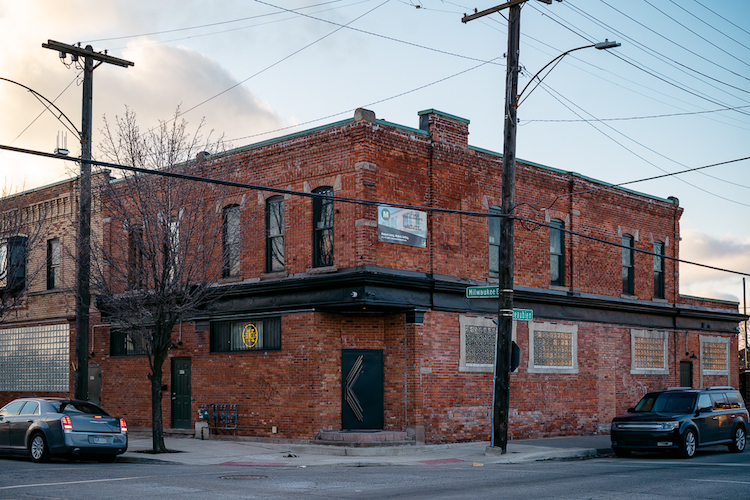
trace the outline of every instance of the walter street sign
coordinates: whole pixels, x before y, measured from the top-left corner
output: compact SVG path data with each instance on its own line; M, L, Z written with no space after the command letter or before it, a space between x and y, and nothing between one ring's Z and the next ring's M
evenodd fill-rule
M475 286L466 288L466 298L499 298L498 286ZM513 309L513 320L528 321L533 320L533 310L527 309Z

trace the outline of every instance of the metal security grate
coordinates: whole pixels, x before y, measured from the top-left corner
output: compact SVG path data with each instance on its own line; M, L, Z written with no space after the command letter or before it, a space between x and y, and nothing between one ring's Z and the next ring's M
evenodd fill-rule
M573 337L572 333L564 332L556 332L534 331L534 366L549 367L573 367Z
M634 356L636 368L653 368L657 369L664 368L665 364L664 355L664 347L665 339L661 338L634 337Z
M702 356L703 360L703 368L707 370L727 370L727 344L723 343L705 342L703 345L703 351Z
M68 369L70 336L68 323L21 328L10 328L0 330L0 387L0 391L69 391L69 373Z
M490 327L471 325L467 325L465 331L466 364L494 364L495 358L495 337L496 327Z

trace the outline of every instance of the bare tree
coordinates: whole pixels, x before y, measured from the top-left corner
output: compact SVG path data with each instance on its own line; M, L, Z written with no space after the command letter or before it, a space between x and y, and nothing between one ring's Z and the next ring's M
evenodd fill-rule
M98 295L97 305L103 316L109 318L112 327L136 352L148 356L152 411L153 452L165 452L162 411L163 366L173 342L173 328L193 313L218 290L214 285L221 277L225 260L223 246L223 207L233 203L224 189L212 184L125 171L124 176L111 181L102 194L102 214L110 219L110 235L98 250L92 275L92 291ZM201 125L193 134L188 133L187 123L178 119L179 109L172 120L144 133L139 132L134 112L127 109L124 118L117 117L113 127L105 121L103 152L108 161L122 165L209 177L214 166L207 156L221 146L220 142L210 144L200 138Z

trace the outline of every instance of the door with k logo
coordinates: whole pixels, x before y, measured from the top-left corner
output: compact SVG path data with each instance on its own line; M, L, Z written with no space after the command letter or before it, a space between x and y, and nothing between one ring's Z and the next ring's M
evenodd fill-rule
M383 351L370 349L343 349L342 354L342 429L346 430L383 429L384 415L383 390Z

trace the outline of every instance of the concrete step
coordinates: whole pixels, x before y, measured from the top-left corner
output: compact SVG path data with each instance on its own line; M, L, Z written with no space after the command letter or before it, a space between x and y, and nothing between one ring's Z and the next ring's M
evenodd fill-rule
M409 437L406 431L363 430L350 431L346 430L321 430L317 439L310 442L313 444L343 446L367 447L380 446L393 446L412 445L416 443L413 437Z

